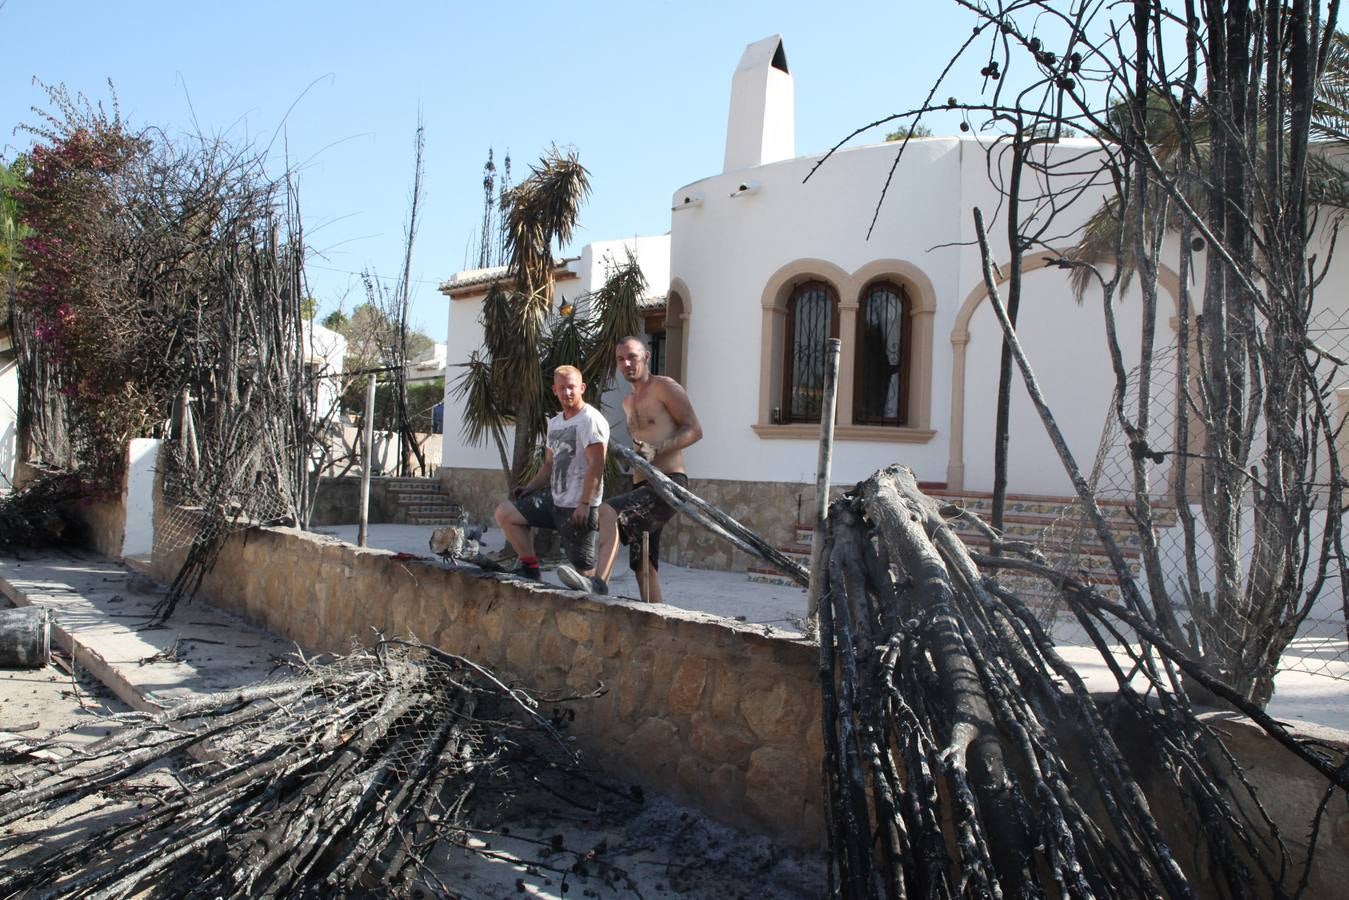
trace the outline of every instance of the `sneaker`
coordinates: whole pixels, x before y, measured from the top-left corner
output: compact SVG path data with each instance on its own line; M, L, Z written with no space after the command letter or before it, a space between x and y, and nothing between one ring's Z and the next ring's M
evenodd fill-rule
M581 574L570 565L562 565L557 568L556 573L563 584L572 589L598 595L608 595L607 583L597 576L586 576Z
M522 564L515 570L518 576L531 581L540 582L542 581L540 568L536 565L528 565Z

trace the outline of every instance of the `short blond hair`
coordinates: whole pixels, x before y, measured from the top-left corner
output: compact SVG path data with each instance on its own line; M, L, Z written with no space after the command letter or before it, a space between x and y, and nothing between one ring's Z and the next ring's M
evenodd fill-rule
M555 381L560 377L566 377L574 374L584 384L584 376L580 369L572 365L563 365L555 368L553 375Z

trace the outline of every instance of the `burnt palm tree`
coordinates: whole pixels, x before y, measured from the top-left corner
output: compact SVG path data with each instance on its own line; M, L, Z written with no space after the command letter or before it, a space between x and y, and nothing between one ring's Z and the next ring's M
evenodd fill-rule
M564 364L577 365L589 387L587 401L596 402L614 372L614 348L620 337L641 331L637 302L647 285L634 258L613 266L603 287L587 297L555 305L556 248L570 241L581 206L589 192L589 175L574 153L551 149L521 183L506 193L503 214L506 232L506 273L487 293L480 321L484 332L484 345L463 367L452 389L464 407L464 437L475 445L490 437L497 447L508 482L519 483L527 479L539 464L538 446L555 403L549 390L552 369ZM505 449L506 429L515 428L514 444L509 460Z
M1118 92L1127 98L1107 112L1097 133L1116 190L1086 224L1078 244L1068 255L1078 296L1091 284L1102 285L1108 324L1113 322L1114 300L1136 274L1141 283L1144 328L1135 395L1129 395L1120 346L1108 328L1118 387L1115 416L1129 440L1138 525L1151 597L1162 622L1180 639L1178 619L1161 616L1173 605L1190 613L1185 639L1208 670L1259 706L1268 702L1280 656L1325 584L1329 567L1339 566L1339 520L1338 511L1345 482L1336 457L1327 372L1341 361L1317 355L1311 335L1316 283L1311 237L1349 210L1349 181L1340 154L1349 121L1349 38L1314 22L1305 7L1271 7L1263 19L1236 5L1204 21L1210 41L1225 49L1201 57L1194 51L1181 93L1170 81ZM1149 434L1158 261L1168 236L1177 235L1180 297L1176 359L1175 446L1158 453ZM1185 578L1169 588L1150 519L1148 465L1173 452L1172 492L1184 534ZM1190 314L1191 271L1205 273L1196 318ZM1325 536L1318 550L1312 534L1319 516ZM1109 280L1094 267L1098 262L1115 271ZM1136 397L1137 411L1124 409L1125 396Z

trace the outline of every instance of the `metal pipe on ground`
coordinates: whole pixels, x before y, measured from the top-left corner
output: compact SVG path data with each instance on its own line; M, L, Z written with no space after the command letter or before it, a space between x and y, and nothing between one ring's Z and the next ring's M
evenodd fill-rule
M51 620L49 610L39 606L26 606L0 610L0 668L41 668L47 665L51 658L50 643Z

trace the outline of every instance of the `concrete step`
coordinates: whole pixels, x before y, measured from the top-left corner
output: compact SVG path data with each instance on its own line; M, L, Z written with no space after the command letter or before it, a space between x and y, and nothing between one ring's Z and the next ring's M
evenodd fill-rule
M1004 533L1008 538L1034 544L1047 556L1052 564L1081 577L1085 577L1118 594L1117 580L1110 562L1078 500L1074 497L1030 494L1008 494L1005 508ZM1133 502L1102 500L1098 504L1114 539L1137 576L1141 543L1132 514ZM964 508L987 522L992 503L992 492L945 490L943 485L923 485L924 491L935 500ZM808 565L814 523L797 523L794 532L794 544L783 550ZM952 519L952 526L966 543L976 551L986 549L991 542L972 523ZM1166 528L1177 520L1174 505L1164 500L1153 498L1153 513L1158 524ZM791 583L789 579L768 568L751 566L749 577L753 580L774 583ZM1015 579L1026 591L1032 591L1037 580L1030 576L1003 574L1004 579Z
M413 491L392 490L388 492L402 502L446 502L450 499L448 494L438 491L428 491L424 489Z
M1033 610L1063 609L1063 605L1057 589L1043 579L1023 573L1004 573L997 578L1002 587L1015 595L1028 607ZM797 583L787 575L765 566L751 566L747 573L748 580L757 583L791 587L800 587ZM1117 582L1101 577L1091 579L1099 591L1105 596L1117 601L1121 598Z
M1031 543L1043 550L1051 557L1062 556L1076 546L1081 555L1104 556L1104 550L1089 531L1076 536L1066 530L1042 528L1009 527L1005 535L1011 539ZM987 548L990 542L983 534L967 523L953 523L954 529L964 542L972 547ZM1140 555L1141 543L1136 533L1117 533L1112 530L1117 544L1127 559L1135 559ZM813 535L809 530L797 531L797 543L789 547L794 552L809 554Z
M434 479L401 478L389 480L389 492L411 524L440 526L460 523L465 515L462 506L454 502L451 496L443 490L439 481Z
M427 503L452 503L453 499L446 493L437 491L433 492L424 490L412 491L390 491L389 495L393 497L399 502L404 504Z
M1071 535L1053 530L1042 530L1032 534L1011 534L1011 538L1032 543L1045 554L1051 565L1076 577L1113 590L1112 596L1118 597L1118 580L1108 555L1092 535L1082 535L1079 540L1073 540ZM813 529L798 525L796 531L797 543L777 547L786 556L809 568ZM1141 568L1137 535L1116 535L1116 539L1133 576L1138 577ZM790 578L765 565L751 565L748 571L748 580L776 584L794 584ZM973 552L986 552L990 545L989 539L966 524L964 528L957 528L961 538ZM1023 587L1044 582L1032 575L1004 573L1002 579L1014 579Z
M1009 494L1005 507L1007 518L1015 516L1045 519L1057 519L1069 516L1074 519L1083 518L1077 498L1064 496ZM939 502L950 503L977 513L986 519L992 505L992 493L967 491L957 492L937 491L929 494ZM1133 527L1132 509L1134 505L1132 501L1114 500L1097 500L1103 516L1113 527L1118 523L1123 527ZM1152 503L1154 519L1165 528L1175 523L1175 505L1166 499L1153 498Z
M1108 556L1103 546L1096 540L1095 535L1080 535L1075 539L1073 535L1055 532L1031 536L1009 535L1011 540L1030 543L1042 552L1051 560L1058 560L1070 556L1086 559L1101 559L1108 566ZM1141 546L1136 536L1131 538L1116 535L1116 544L1126 561L1133 563L1141 558ZM960 532L961 539L972 550L983 553L990 545L990 540L981 533Z
M387 486L393 489L403 489L407 487L434 490L440 489L440 480L435 478L413 477L389 477L386 481Z

